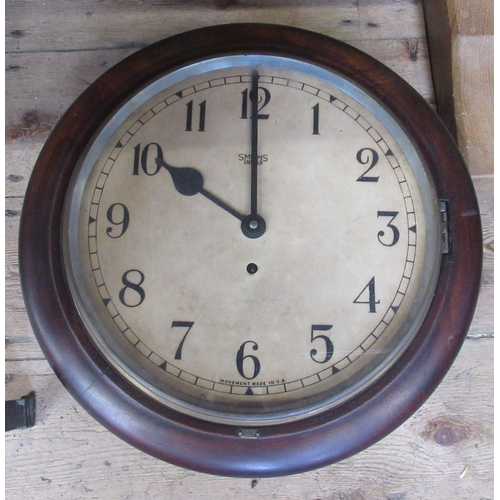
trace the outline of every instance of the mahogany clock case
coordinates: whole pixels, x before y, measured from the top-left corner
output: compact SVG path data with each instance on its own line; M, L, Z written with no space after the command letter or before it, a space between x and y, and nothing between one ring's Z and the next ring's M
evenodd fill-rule
M479 289L482 263L482 237L479 211L472 183L460 153L445 127L420 95L393 72L372 58L348 45L319 34L279 25L235 24L200 29L163 40L135 53L108 71L87 89L63 116L41 152L28 185L21 221L19 254L22 288L30 321L44 353L63 384L87 411L110 430L134 446L165 461L201 472L240 477L267 477L301 472L330 464L359 452L391 432L418 409L442 380L460 349L472 319ZM306 61L340 74L358 85L380 102L408 133L429 168L440 200L447 202L450 251L443 256L435 295L426 318L411 345L397 362L370 388L342 405L309 418L283 424L249 429L199 420L168 408L139 391L112 368L92 342L81 321L70 293L63 264L61 234L63 208L72 173L95 133L120 105L155 78L192 62L220 56L243 54L277 55Z

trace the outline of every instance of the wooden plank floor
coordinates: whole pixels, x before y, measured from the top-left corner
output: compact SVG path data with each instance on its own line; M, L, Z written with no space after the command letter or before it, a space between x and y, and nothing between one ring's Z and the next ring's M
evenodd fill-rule
M20 289L17 256L17 234L24 193L34 163L53 126L75 98L103 72L129 54L164 37L193 28L229 22L264 21L303 27L344 40L378 58L412 84L430 103L434 104L421 2L417 0L247 1L123 1L7 0L6 5L6 399L15 399L35 389L37 398L37 422L31 429L6 432L6 499L183 499L248 499L252 498L348 500L493 499L493 166L491 156L481 155L467 135L475 132L470 113L458 120L461 143L477 192L483 221L485 258L481 296L468 339L447 377L425 405L401 427L371 448L343 462L316 471L285 478L255 480L218 478L181 469L149 457L124 443L93 420L67 393L46 362L27 320ZM463 73L478 71L474 39L458 54L466 60L456 62ZM492 148L492 137L485 134L480 142ZM463 113L472 104L464 96Z

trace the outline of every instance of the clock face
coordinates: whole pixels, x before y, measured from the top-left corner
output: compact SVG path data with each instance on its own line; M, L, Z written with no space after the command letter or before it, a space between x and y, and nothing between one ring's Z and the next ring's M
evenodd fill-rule
M404 422L436 388L457 355L473 315L481 281L481 223L473 186L459 151L443 125L418 93L380 63L351 47L322 35L281 25L235 24L209 27L174 36L135 53L105 73L66 112L45 145L34 168L23 205L19 249L20 275L27 311L42 350L65 386L91 415L122 439L160 460L202 472L239 477L266 477L302 472L340 461L370 446Z
M263 425L292 421L338 406L375 382L399 359L416 334L428 310L436 284L441 253L438 201L432 182L416 147L388 111L358 86L339 75L296 59L258 55L214 58L178 69L153 81L120 107L95 136L73 177L65 207L64 254L69 284L80 315L99 351L133 384L168 407L211 421L234 424Z

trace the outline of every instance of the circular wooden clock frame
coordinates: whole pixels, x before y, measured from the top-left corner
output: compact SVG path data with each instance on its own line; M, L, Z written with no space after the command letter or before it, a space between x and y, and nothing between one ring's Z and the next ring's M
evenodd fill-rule
M236 24L199 29L158 42L132 55L108 71L87 89L68 110L58 124L41 152L28 186L21 221L19 255L22 286L28 314L41 347L61 382L92 416L121 438L147 453L176 465L207 473L244 477L276 476L306 471L342 460L368 447L392 431L419 408L441 381L459 351L472 319L480 284L482 261L482 237L479 211L473 187L463 159L447 130L421 96L400 78L380 63L354 48L322 35L285 26L254 24ZM74 168L96 130L124 102L140 88L160 75L198 60L233 54L262 54L294 57L342 74L365 89L388 109L413 139L430 170L439 198L447 201L451 251L443 256L435 296L425 320L409 348L384 376L368 389L340 406L306 419L254 429L246 429L199 420L168 408L139 391L109 365L91 341L80 319L69 291L62 259L61 229L64 200Z

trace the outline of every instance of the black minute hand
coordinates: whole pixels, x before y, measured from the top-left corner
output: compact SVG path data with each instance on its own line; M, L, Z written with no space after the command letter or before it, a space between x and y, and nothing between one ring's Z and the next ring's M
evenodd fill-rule
M219 198L203 188L203 177L200 171L194 168L186 167L174 167L166 163L162 158L158 157L156 160L156 164L161 167L164 167L170 174L176 190L183 196L193 196L197 194L201 194L220 207L241 221L245 218L243 215L231 207Z
M259 75L256 69L252 74L251 103L251 181L251 215L257 215L257 193L258 185L257 181L258 177L258 85Z
M259 74L257 70L252 71L252 80L250 96L251 100L251 163L250 196L250 214L244 217L242 221L241 228L244 235L253 239L261 237L266 232L266 224L264 219L257 213L258 191L258 122L259 118L258 111L258 90Z

